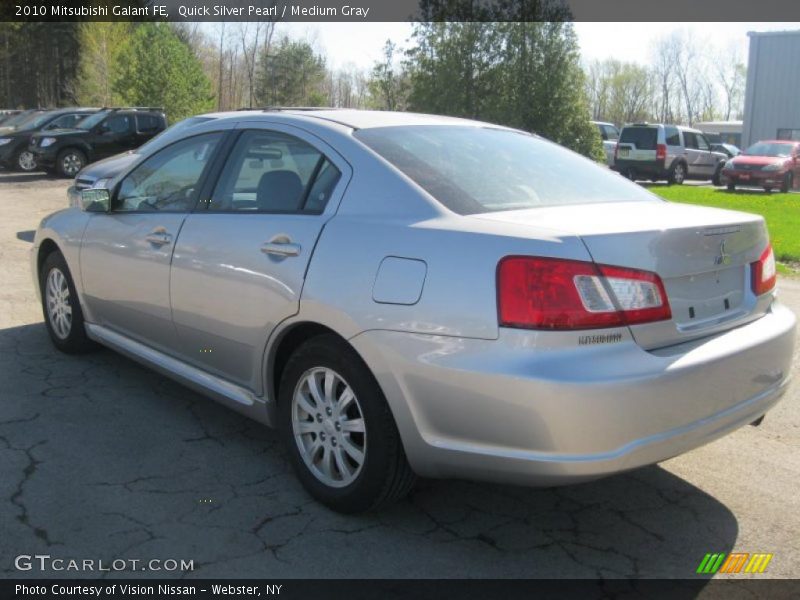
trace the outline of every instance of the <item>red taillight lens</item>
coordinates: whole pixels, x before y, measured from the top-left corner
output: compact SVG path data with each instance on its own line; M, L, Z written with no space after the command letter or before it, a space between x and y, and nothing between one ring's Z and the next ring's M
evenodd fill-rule
M507 327L554 330L565 330L603 328L663 320L671 318L671 312L663 284L656 273L618 267L599 265L589 262L548 258L512 256L504 258L498 265L497 277L499 325Z
M656 156L657 160L665 160L667 156L667 146L663 144L658 144L656 148Z
M777 274L774 253L771 245L768 245L757 262L751 263L751 286L754 293L759 296L771 291L776 285Z

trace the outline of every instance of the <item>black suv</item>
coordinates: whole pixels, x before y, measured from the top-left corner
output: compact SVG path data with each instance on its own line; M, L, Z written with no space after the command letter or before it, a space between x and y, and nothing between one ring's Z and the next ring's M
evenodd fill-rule
M162 131L166 128L166 119L162 108L105 108L77 124L74 128L40 133L32 137L29 148L39 165L49 172L55 172L64 177L73 177L87 164L123 152L135 149Z
M29 144L34 134L41 132L48 134L52 131L74 127L86 117L98 112L98 108L66 108L57 110L33 111L29 117L20 123L15 128L0 133L0 163L3 167L16 169L28 172L37 169L36 159L29 149Z

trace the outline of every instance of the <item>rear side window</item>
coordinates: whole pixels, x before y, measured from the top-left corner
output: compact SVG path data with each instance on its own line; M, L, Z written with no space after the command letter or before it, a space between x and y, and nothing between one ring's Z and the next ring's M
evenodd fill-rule
M132 117L128 115L114 115L107 119L103 125L104 130L119 134L126 133L131 130L131 121Z
M357 130L353 135L401 171L447 208L459 214L469 214L573 204L633 201L656 201L654 196L608 169L558 145L525 133L486 127L436 125L371 128Z
M680 135L679 130L675 127L665 127L665 132L666 144L669 146L680 146L681 144Z
M603 136L605 140L616 141L619 139L619 134L617 129L612 126L604 125L602 127L604 132L604 136Z
M322 212L340 175L338 170L316 149L300 139L278 132L258 130L251 130L243 133L237 142L225 167L208 206L209 210L229 212L249 211L273 213L289 213Z
M620 143L630 143L640 150L655 150L657 145L657 129L652 127L625 127L620 137Z
M152 115L136 115L137 131L141 133L157 133L161 128L161 123L160 119Z

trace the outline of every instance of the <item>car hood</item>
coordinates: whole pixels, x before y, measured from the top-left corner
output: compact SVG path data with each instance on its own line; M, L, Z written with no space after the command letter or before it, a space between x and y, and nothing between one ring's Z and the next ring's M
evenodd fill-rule
M41 131L36 133L36 137L54 137L56 138L70 136L78 136L82 137L87 135L89 131L75 128L66 129L68 128L64 128L62 129L57 129L45 131Z
M139 154L131 151L116 155L91 164L86 167L77 175L77 179L85 183L92 183L100 179L104 179L113 178L139 158Z
M775 157L748 155L739 155L732 159L734 164L742 164L764 166L776 163L781 163L788 159L784 157Z

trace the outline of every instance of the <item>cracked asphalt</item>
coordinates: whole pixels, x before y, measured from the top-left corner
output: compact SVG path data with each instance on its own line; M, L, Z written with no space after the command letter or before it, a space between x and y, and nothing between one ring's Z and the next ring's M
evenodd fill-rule
M0 173L0 396L0 567L3 577L80 575L73 572L19 572L13 562L19 554L45 554L64 559L193 559L194 572L143 572L141 576L206 577L375 577L398 578L459 577L505 578L542 577L688 577L706 552L771 552L775 555L763 577L796 577L800 554L800 384L796 383L760 427L745 427L726 438L659 465L588 484L556 489L534 489L455 481L422 481L407 500L378 514L342 517L311 501L294 478L276 434L109 350L75 358L55 352L47 337L29 273L28 256L33 231L41 217L65 205L66 182L41 176ZM781 300L800 313L800 280L781 280Z

